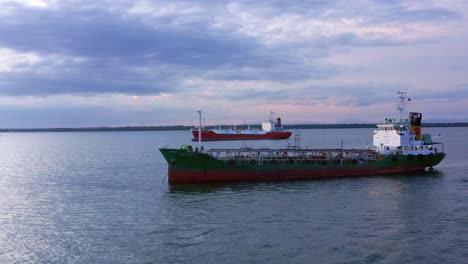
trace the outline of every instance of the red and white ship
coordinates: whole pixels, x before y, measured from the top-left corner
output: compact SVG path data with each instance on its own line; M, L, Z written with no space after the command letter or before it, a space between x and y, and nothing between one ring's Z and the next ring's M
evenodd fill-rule
M251 129L249 125L246 129L236 129L235 127L231 127L214 129L201 129L199 128L191 130L193 136L192 141L198 141L201 133L201 141L233 140L265 140L286 139L290 137L292 133L284 128L281 123L281 118L274 119L274 114L275 113L271 112L271 116L269 120L262 121L262 129ZM201 119L201 110L198 110L200 121Z

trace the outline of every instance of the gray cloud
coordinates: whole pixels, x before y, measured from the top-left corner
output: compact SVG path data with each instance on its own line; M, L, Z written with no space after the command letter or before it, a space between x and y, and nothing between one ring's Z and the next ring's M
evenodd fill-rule
M118 93L141 94L156 93L180 89L180 80L192 76L210 76L216 79L239 80L254 80L263 79L286 80L327 76L331 71L318 69L317 65L312 75L309 68L302 70L300 60L287 46L267 47L251 38L238 36L224 32L213 32L205 25L201 24L195 32L192 27L182 28L174 28L169 25L159 24L165 21L158 21L154 27L149 26L134 18L124 18L103 10L94 9L85 11L72 9L56 10L23 8L16 13L0 19L0 47L6 47L21 52L33 52L44 56L56 54L64 56L86 58L86 62L76 63L66 62L66 65L46 65L49 61L36 65L28 71L0 74L0 93L15 95L34 95L86 93ZM45 75L39 71L43 67L47 67L53 76ZM239 68L249 68L249 72L240 72ZM153 73L141 73L141 67Z
M255 38L241 35L231 28L212 28L209 18L217 12L221 12L230 1L205 1L197 2L204 8L184 25L174 24L174 20L184 15L170 15L145 19L125 13L133 2L101 2L74 1L59 4L57 8L47 9L29 8L15 3L5 3L15 11L0 17L0 48L9 48L19 52L33 52L42 56L60 55L71 59L61 64L55 64L47 59L23 71L0 73L0 93L11 95L89 94L98 93L153 94L184 91L183 80L193 78L204 78L210 80L266 80L280 82L313 79L327 79L340 73L341 69L322 64L317 60L328 55L334 46L365 47L409 45L392 39L380 37L364 37L351 33L345 33L329 36L317 36L305 42L293 44L266 45ZM275 1L264 2L237 1L241 4L263 12L281 13L286 12L329 19L351 16L357 7L343 8L348 2L310 1ZM415 10L407 10L398 2L381 1L373 3L372 14L361 13L367 23L430 21L442 21L460 19L461 13L440 8L430 8ZM75 57L85 59L78 62L72 61ZM325 16L325 10L332 10Z
M369 20L373 23L377 22L381 23L386 22L397 22L401 23L422 22L426 22L437 23L456 20L460 20L464 17L462 12L449 10L442 8L424 8L412 10L405 9L400 5L394 5L385 10L383 13ZM390 3L392 2L388 1Z
M246 38L240 39L228 35L218 36L202 27L195 31L165 27L151 27L142 23L138 20L121 18L104 10L80 11L66 10L62 11L25 9L12 19L6 17L0 25L0 45L6 47L12 47L20 51L32 51L44 54L54 53L98 59L119 58L125 63L135 64L162 63L188 65L202 67L206 66L211 67L222 65L228 62L238 64L254 62L249 59L249 51L256 48L257 44L253 41Z
M440 7L430 7L428 2L424 0L420 1L426 7L414 8L410 9L405 5L408 1L400 0L356 1L358 2L342 1L331 1L319 0L309 1L305 0L299 1L292 1L274 0L265 2L259 1L252 3L250 1L245 0L241 1L236 1L260 10L266 9L271 12L282 13L287 12L322 18L323 19L331 19L351 17L360 17L364 19L364 23L368 24L385 23L402 23L425 22L436 23L463 19L463 13L458 10L451 10ZM415 4L419 1L409 1Z
M464 100L468 99L468 83L461 83L453 87L440 87L440 89L434 90L432 90L422 91L414 95L413 96L419 100L428 100L426 99L434 100L432 99L441 100L439 99L452 101Z

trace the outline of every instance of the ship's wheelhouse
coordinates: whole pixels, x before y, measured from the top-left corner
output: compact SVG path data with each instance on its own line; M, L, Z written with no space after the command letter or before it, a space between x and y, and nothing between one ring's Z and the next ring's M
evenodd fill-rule
M410 120L415 115L419 115L418 118L417 123L409 122L408 119L400 120L396 123L394 119L386 119L386 122L378 125L373 137L373 144L377 152L386 155L390 154L399 155L428 155L435 154L438 152L443 151L443 144L432 142L431 134L421 134L420 124L421 114L419 113L410 113Z

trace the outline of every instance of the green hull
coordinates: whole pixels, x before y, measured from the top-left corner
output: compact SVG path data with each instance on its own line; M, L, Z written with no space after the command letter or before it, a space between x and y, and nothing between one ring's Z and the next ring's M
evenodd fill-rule
M416 156L406 155L391 155L383 156L378 159L371 160L304 159L296 158L292 158L272 160L218 159L211 156L205 153L194 152L183 149L160 149L160 151L168 163L169 183L189 182L234 181L248 181L316 178L331 177L354 176L393 173L415 171L422 171L437 165L444 159L446 153L439 153L432 155L420 155Z

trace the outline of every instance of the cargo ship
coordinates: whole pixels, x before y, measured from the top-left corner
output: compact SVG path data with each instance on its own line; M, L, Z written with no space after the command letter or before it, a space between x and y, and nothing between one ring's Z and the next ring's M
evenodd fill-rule
M399 113L397 118L388 118L382 123L378 124L373 136L373 147L358 149L318 149L302 148L296 145L290 147L278 149L261 148L213 149L204 150L201 145L195 149L190 146L186 145L178 149L163 148L159 149L168 164L168 180L170 184L182 183L211 182L260 181L306 179L334 177L361 176L412 172L430 170L442 161L446 154L442 143L433 142L430 134L421 134L421 127L422 113L410 112L407 119L403 117L406 96L406 92L399 92L400 100L397 107Z
M282 126L280 117L274 118L274 113L270 111L271 115L270 119L263 121L261 130L257 129L251 129L249 125L246 129L237 129L236 127L232 127L213 129L202 129L200 132L199 129L192 129L191 131L193 136L192 141L210 141L233 140L269 140L286 139L290 137L292 133L290 131L286 131L284 127ZM198 110L199 120L201 120L201 110Z

